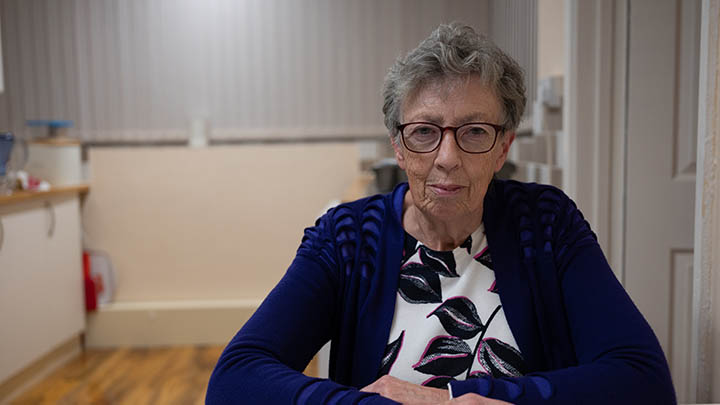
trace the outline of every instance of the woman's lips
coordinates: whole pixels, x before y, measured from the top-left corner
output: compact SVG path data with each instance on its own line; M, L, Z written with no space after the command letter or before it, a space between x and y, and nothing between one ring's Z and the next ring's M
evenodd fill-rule
M463 187L458 185L452 184L432 184L428 186L438 195L445 196L450 196L459 194Z

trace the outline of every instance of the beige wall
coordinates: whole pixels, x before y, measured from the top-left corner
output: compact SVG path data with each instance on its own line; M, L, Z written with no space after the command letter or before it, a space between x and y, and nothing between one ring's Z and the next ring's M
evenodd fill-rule
M357 148L353 143L292 145L224 146L195 149L183 147L153 148L98 148L90 150L91 190L84 205L83 216L87 248L105 250L111 257L117 273L117 302L180 300L262 299L284 273L301 239L303 229L311 224L330 200L339 198L357 173Z

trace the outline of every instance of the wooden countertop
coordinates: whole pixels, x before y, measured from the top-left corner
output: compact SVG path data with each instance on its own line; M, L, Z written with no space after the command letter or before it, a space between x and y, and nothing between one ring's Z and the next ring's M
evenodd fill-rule
M41 138L30 140L29 139L28 143L33 144L40 144L50 146L79 146L83 143L78 139L65 137L55 137L53 138Z
M41 199L57 195L72 193L86 194L89 190L89 185L85 184L78 184L80 185L64 186L57 186L48 191L17 191L9 195L0 195L0 205L13 204L15 203Z

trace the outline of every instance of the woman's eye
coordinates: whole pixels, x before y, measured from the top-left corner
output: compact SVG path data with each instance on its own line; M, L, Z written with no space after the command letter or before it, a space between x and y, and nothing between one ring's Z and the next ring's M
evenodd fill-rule
M438 131L434 128L430 126L425 126L421 127L414 128L411 134L411 138L413 138L417 141L432 141L436 136Z
M482 127L471 127L468 132L471 135L484 135L488 132Z
M435 130L431 127L426 127L420 127L418 128L413 132L419 135L428 135L433 133L434 131Z

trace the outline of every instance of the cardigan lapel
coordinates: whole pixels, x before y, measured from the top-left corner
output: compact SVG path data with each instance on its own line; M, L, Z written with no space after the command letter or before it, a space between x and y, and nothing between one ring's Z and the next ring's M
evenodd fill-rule
M532 371L547 369L542 353L544 353L540 338L532 297L532 293L522 261L523 254L519 249L519 232L516 221L508 208L508 202L506 198L503 181L493 180L490 186L484 202L483 220L491 256L495 267L496 283L505 315L510 328L528 367Z
M405 182L395 188L392 193L384 196L385 201L385 214L380 239L380 246L371 283L370 289L362 308L358 308L359 314L356 335L356 350L355 361L357 366L353 373L353 385L359 387L365 386L375 381L388 340L394 314L402 252L404 232L402 225L402 210L404 197L408 187Z

